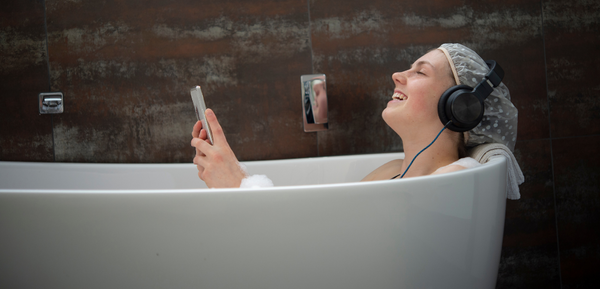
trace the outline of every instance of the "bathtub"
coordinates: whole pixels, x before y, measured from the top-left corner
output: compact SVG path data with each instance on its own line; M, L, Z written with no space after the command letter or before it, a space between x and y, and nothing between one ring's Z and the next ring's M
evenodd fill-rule
M250 174L268 174L277 187L260 189L205 189L193 164L84 164L0 162L0 288L495 288L500 257L506 199L505 191L506 160L500 156L480 167L442 175L363 183L356 182L376 167L394 158L402 158L403 154L373 154L367 155L246 162Z

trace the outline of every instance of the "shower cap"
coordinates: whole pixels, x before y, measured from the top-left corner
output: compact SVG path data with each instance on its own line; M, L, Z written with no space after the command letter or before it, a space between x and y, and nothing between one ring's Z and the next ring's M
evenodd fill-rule
M502 143L513 152L516 141L518 110L510 100L510 94L508 89L503 82L484 100L485 108L483 118L480 124L473 129L465 133L466 145L470 147L485 143ZM449 62L455 81L458 85L462 84L474 87L483 79L490 69L482 58L475 52L469 48L461 44L455 43L447 43L441 45L438 49L444 52Z

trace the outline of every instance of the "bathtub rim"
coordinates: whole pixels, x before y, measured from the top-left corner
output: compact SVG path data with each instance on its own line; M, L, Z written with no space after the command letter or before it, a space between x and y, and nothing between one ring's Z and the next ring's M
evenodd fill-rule
M383 180L363 182L361 181L324 184L296 185L292 186L279 186L255 188L210 188L188 189L119 189L111 190L103 189L99 190L87 189L6 189L0 188L0 194L14 193L31 194L54 194L58 193L63 194L80 194L84 193L89 194L159 194L168 193L189 194L202 193L206 194L211 193L231 193L229 194L241 193L246 194L252 192L287 191L291 191L313 189L325 189L337 187L373 186L379 184L405 182L419 182L434 178L458 176L469 174L476 170L480 170L489 167L506 165L507 159L503 156L494 156L487 162L479 166L442 174L421 176L404 179ZM270 160L268 161L256 161L259 162L282 162L287 160ZM317 157L313 158L304 158L307 160L313 159L330 158L328 157ZM403 155L403 153L387 153L391 155ZM129 165L155 165L153 164L126 164ZM121 165L119 164L97 164L100 165ZM181 166L189 166L189 164L181 164ZM13 163L1 161L0 163ZM59 163L62 164L71 164L69 163ZM172 164L162 164L165 165L174 165ZM331 156L335 158L340 156ZM26 162L20 163L32 164Z

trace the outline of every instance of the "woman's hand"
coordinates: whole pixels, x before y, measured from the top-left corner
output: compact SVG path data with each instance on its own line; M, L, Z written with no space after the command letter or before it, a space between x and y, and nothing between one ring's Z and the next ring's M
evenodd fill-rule
M199 120L194 126L192 133L193 138L190 144L196 148L196 155L192 162L197 165L198 171L198 176L206 183L209 188L228 188L239 187L242 181L246 176L240 167L237 159L227 142L222 129L214 113L211 109L207 109L205 113L207 121L212 131L214 144L211 145L207 139L207 134L206 130L202 129L202 124Z

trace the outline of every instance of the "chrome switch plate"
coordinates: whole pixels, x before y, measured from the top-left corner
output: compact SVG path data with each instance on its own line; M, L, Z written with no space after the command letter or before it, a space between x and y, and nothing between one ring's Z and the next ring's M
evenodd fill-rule
M62 92L46 92L44 93L40 93L38 97L39 97L39 114L54 114L63 113L64 109L64 96Z

